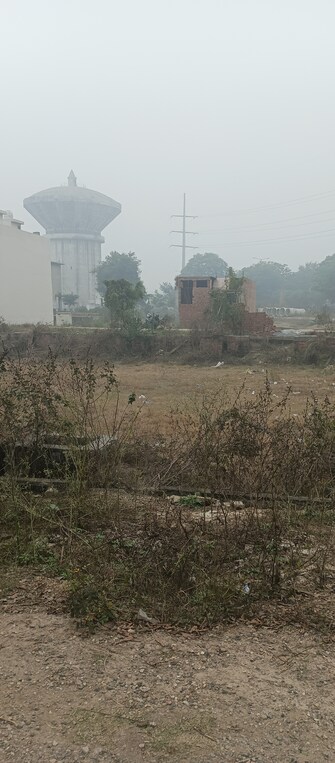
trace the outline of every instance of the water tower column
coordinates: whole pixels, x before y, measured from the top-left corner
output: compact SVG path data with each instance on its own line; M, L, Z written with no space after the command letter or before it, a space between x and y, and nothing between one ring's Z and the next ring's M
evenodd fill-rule
M101 261L101 245L104 241L103 237L98 235L80 234L47 234L51 244L53 259L61 264L61 274L62 294L78 294L78 303L89 308L93 308L102 302L96 288L96 270Z

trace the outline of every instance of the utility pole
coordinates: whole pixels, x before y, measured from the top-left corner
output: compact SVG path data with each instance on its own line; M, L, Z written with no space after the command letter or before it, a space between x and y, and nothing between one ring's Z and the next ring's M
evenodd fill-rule
M196 249L197 247L190 245L186 245L186 235L198 235L198 233L193 231L186 231L186 219L196 219L198 216L190 215L186 215L186 195L184 192L183 201L183 211L182 215L171 215L172 218L182 218L182 230L173 230L169 233L177 233L182 235L182 244L171 244L170 247L177 247L182 249L182 271L185 266L186 262L186 248Z

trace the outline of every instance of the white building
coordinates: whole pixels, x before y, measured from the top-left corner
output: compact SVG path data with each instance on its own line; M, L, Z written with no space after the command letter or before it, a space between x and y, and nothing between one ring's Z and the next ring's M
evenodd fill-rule
M45 238L36 233L28 233L21 230L22 222L13 218L12 214L0 210L0 315L7 323L16 324L28 323L32 324L41 323L53 323L53 303L51 277L51 250L49 241Z

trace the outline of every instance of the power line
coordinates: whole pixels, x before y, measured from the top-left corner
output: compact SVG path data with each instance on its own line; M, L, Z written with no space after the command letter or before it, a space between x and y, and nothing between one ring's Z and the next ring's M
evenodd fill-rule
M266 244L279 242L286 241L288 242L297 240L301 240L326 236L330 236L334 234L335 228L331 228L325 230L317 231L307 234L301 234L294 236L282 237L266 239L254 240L247 241L227 242L222 242L222 246L228 247L229 246L239 246L259 244Z
M290 228L299 228L302 226L315 225L315 223L334 223L335 221L334 215L331 217L326 217L325 220L312 220L308 223L293 223L293 225L280 225L274 226L269 230L265 230L264 233L270 233L278 231L284 231ZM223 230L204 230L200 232L200 235L216 236L223 233L243 233L243 231L255 230L259 230L262 226L248 228L226 228ZM303 231L297 233L297 235L304 235ZM318 232L322 233L322 229ZM328 231L328 228L324 229Z
M252 208L247 208L240 210L234 210L215 214L203 215L199 216L202 218L207 218L231 216L236 216L245 214L254 213L261 211L275 209L303 203L308 203L329 198L335 195L335 189L325 192L299 197L289 200L272 204L264 205Z
M189 248L196 249L197 247L190 245L186 245L186 235L198 235L198 232L186 231L186 219L196 219L197 216L191 215L186 215L186 195L184 192L183 201L183 211L182 215L171 215L171 218L182 218L182 230L173 230L169 233L176 233L181 234L182 238L182 244L172 244L169 246L183 249L182 250L182 270L184 269L186 262L186 249Z
M285 225L279 224L285 221L275 221L272 223L262 223L255 225L226 228L219 230L204 229L200 234L218 235L216 234L240 232L268 228L275 230L284 230L290 228L304 227L311 225L333 222L335 222L335 210L332 216L330 217L318 220L313 219L306 222L299 222ZM293 220L296 218L287 218Z

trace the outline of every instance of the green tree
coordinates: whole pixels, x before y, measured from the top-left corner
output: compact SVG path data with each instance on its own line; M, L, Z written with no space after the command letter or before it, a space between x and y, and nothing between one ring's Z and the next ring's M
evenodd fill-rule
M313 309L323 303L323 298L319 291L319 287L317 283L317 279L318 263L311 262L299 267L297 271L290 273L287 280L287 290L285 300L285 306L295 307L309 309Z
M243 269L243 276L255 282L256 286L256 293L257 305L262 307L281 306L285 304L288 283L291 272L287 265L275 262L267 261L262 261Z
M137 332L142 322L136 312L136 306L138 302L144 298L145 290L143 283L139 281L134 285L123 278L118 280L105 281L106 290L105 295L105 304L109 311L110 315L111 326L126 331L128 334Z
M209 253L201 254L199 253L192 256L180 273L183 275L188 275L194 277L210 276L215 277L225 277L228 273L228 264L220 257L214 253Z
M209 321L214 326L226 331L231 331L235 334L243 334L245 308L241 300L244 278L236 276L232 268L229 268L228 281L225 288L215 288L210 291L210 306L208 312Z
M165 282L160 285L159 290L157 290L152 294L147 295L147 303L146 301L147 312L153 313L158 315L161 317L170 316L174 316L176 296L175 288L172 283Z
M315 273L315 287L318 293L319 300L321 300L320 304L328 304L335 305L335 253L325 258L317 267Z
M64 306L71 308L72 307L73 308L78 300L78 295L71 293L67 294L61 295L61 300Z
M97 288L102 297L106 291L106 281L111 281L124 280L134 285L139 282L141 273L140 268L141 262L136 256L134 252L124 253L113 251L106 258L98 267L96 272L97 282Z

